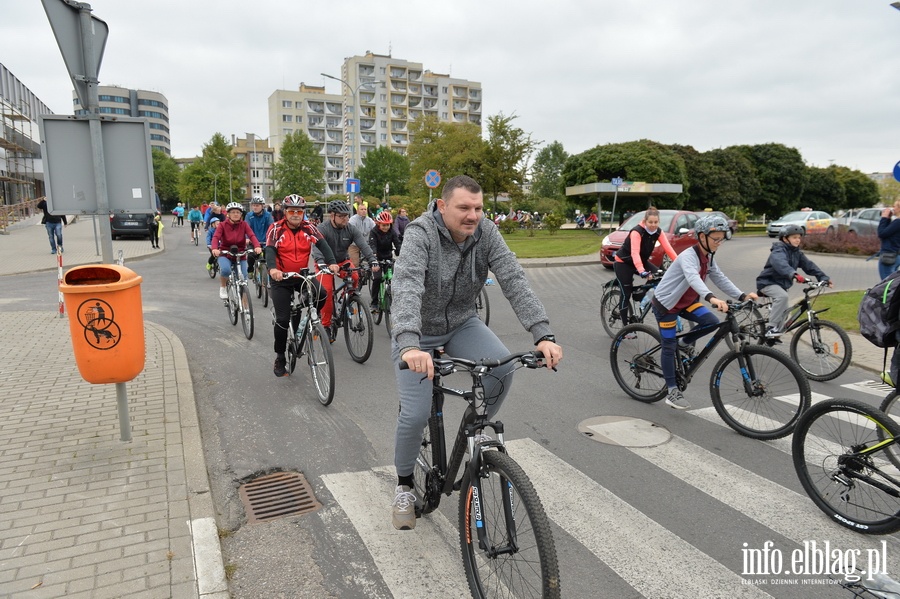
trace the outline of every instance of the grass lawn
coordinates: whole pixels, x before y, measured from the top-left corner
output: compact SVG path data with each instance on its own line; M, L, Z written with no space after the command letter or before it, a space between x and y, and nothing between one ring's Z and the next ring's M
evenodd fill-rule
M561 229L552 235L546 230L535 230L533 237L523 230L503 236L512 251L520 258L542 258L584 255L598 252L601 246L602 236L593 231L580 229Z
M825 293L819 296L814 305L815 310L830 309L819 317L834 322L846 330L855 332L859 331L857 316L859 305L865 290L845 291L831 293Z

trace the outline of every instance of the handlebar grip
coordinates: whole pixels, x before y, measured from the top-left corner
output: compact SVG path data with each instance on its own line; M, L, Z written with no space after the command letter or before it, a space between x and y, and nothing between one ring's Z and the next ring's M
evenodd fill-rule
M399 369L402 370L408 370L409 368L409 366L407 362L401 360L399 363Z

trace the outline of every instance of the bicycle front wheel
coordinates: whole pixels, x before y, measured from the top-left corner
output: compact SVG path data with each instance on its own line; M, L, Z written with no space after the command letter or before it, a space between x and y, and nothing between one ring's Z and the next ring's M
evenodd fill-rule
M666 397L667 387L663 374L661 362L661 339L658 331L644 324L633 324L622 328L614 337L610 350L610 364L616 381L627 394L636 400L649 403L658 401Z
M477 497L473 490L472 472L467 468L462 480L459 507L460 542L466 574L473 597L480 599L514 597L560 598L560 578L556 552L549 521L533 485L519 465L503 452L490 450L482 453L482 467L479 473L480 493Z
M726 424L742 435L763 440L776 439L790 434L802 412L809 407L811 399L809 384L802 371L785 354L765 346L746 345L742 350L728 352L714 367L710 383L710 391L713 404L717 412ZM742 355L746 364L742 366L739 359Z
M334 395L335 370L331 346L328 336L321 322L314 323L310 321L307 326L308 358L312 381L321 404L327 406L332 402Z
M900 394L895 389L884 399L879 409L892 420L896 425L900 426L900 401L898 401ZM886 450L889 460L900 470L900 446L896 445L892 445Z
M392 330L391 310L392 304L392 294L390 285L389 284L385 290L384 300L382 306L382 310L384 314L385 324L387 331L390 337Z
M248 340L252 339L254 332L254 327L253 308L249 289L245 284L240 287L240 314L243 332Z
M232 325L236 325L238 320L239 314L240 299L234 285L230 281L226 288L228 298L226 302L226 309L228 312L230 321Z
M824 320L803 323L794 333L790 346L790 354L793 359L810 379L817 381L826 381L831 380L842 374L850 364L852 356L852 348L850 340L845 331L838 325L832 322Z
M370 357L374 339L372 316L370 312L358 296L354 295L349 297L344 308L345 312L344 330L345 340L352 359L358 363L363 363Z
M881 411L861 402L844 399L835 399L816 404L799 420L792 444L793 463L799 478L806 492L817 506L836 523L864 534L887 534L900 530L900 484L896 467L890 459L889 452L893 444L885 444L883 439L893 439L900 436L900 427Z
M437 402L440 397L440 391L434 390L432 399L431 414L423 434L423 438L415 464L413 473L416 502L415 508L417 517L430 513L439 507L441 497L441 482L438 470L441 459L441 449L439 444L442 415L437 414Z
M480 292L476 299L476 315L487 325L489 325L490 315L490 306L488 296L486 291L486 287L482 287Z
M620 287L616 284L608 287L603 294L601 299L600 308L601 323L605 331L611 338L615 338L618 333L624 325L620 315L620 305L622 294Z

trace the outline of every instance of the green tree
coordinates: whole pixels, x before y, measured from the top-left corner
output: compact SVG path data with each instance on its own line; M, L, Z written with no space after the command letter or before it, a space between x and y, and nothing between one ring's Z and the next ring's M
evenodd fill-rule
M275 197L282 197L294 193L302 195L315 195L323 189L324 167L322 159L319 155L313 142L304 132L298 130L285 136L280 151L279 160L273 165L273 179L275 183Z
M502 114L488 116L488 139L484 146L484 151L480 182L486 198L492 198L496 208L496 199L501 193L520 194L525 181L528 160L537 145L527 133L513 123L518 117L514 115L508 116Z
M555 141L537 152L532 169L532 193L538 196L557 199L565 199L565 186L563 180L563 168L569 155L559 141Z
M806 187L799 203L796 207L806 206L832 213L839 209L848 207L845 190L838 176L836 168L825 168L809 167L808 180Z
M356 174L360 180L362 189L371 194L380 195L385 188L385 184L389 184L389 193L399 195L406 195L409 187L410 171L410 163L407 157L396 152L384 145L370 151L363 156L363 163Z
M841 166L833 165L828 168L833 169L844 190L845 204L837 207L847 209L873 206L879 202L880 195L877 183L860 171Z
M481 136L481 128L472 123L457 124L441 122L434 116L419 117L409 125L411 141L408 152L410 163L409 194L418 197L427 197L429 192L424 180L424 176L428 170L434 169L441 173L442 183L455 175L465 174L481 182L481 173L484 156L484 141ZM439 197L441 188L437 187L433 193Z
M152 149L152 160L155 190L159 197L164 210L168 211L176 206L179 196L178 191L179 169L174 159L164 152L157 149Z
M754 198L746 198L745 205L755 214L783 214L798 207L809 176L809 171L798 150L780 144L770 143L750 146L732 146L738 151L744 154L753 166L759 186L759 192Z
M246 165L243 157L234 157L233 148L221 133L215 133L208 143L204 145L201 156L182 171L178 185L178 192L181 200L192 205L218 200L220 204L227 203L231 197L239 201L244 198L243 187L245 180Z
M886 206L892 206L895 202L900 201L900 182L892 178L884 179L877 183L880 202Z

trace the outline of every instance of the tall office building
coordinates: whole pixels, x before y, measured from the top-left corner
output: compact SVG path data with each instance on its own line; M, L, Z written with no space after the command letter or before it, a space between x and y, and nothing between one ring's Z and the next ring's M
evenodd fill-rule
M339 78L342 82L340 95L326 94L324 88L301 85L298 91L277 90L269 98L269 130L272 137L301 129L318 145L326 168L325 190L327 194L344 193L344 179L357 172L366 153L378 147L385 146L404 155L410 142L409 125L418 117L430 115L443 122L482 124L482 88L480 83L436 73L424 69L422 64L367 52L362 56L353 56L343 61ZM281 140L276 138L275 148L280 149Z
M280 153L285 136L296 131L302 131L312 140L322 159L325 170L325 179L323 187L325 195L343 193L344 168L343 151L342 95L326 94L324 86L311 86L301 83L297 91L287 90L277 90L271 94L268 100L269 108L269 132L276 154Z
M171 156L168 100L162 93L144 90L132 90L117 86L106 86L100 85L98 89L99 97L99 111L101 115L107 114L141 118L148 120L150 131L150 144L152 149L158 149ZM80 115L87 114L73 90L74 115Z
M2 64L0 64L0 204L10 205L44 195L43 169L39 136L38 119L40 115L54 113Z

